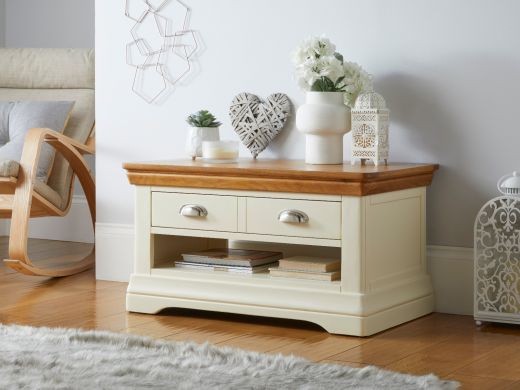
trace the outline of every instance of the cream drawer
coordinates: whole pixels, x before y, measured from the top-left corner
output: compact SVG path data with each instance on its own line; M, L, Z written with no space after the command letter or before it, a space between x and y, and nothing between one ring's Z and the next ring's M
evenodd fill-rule
M166 227L186 229L209 230L235 232L237 231L237 198L233 196L205 195L199 194L152 192L152 226L157 227Z
M247 233L278 235L316 238L337 239L341 238L341 202L297 200L287 199L257 198L247 198L247 218L246 227Z

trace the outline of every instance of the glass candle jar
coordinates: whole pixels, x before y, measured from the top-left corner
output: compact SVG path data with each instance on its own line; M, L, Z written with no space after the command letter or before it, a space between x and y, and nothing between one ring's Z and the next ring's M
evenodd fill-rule
M239 152L239 145L237 141L203 141L202 146L202 153L204 161L211 163L225 163L236 162L238 158Z

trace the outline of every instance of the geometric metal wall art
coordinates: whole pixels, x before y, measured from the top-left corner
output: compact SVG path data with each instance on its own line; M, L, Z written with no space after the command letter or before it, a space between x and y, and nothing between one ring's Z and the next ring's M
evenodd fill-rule
M166 94L191 72L193 64L193 59L199 48L196 33L189 28L191 10L182 0L125 0L125 16L134 22L130 32L132 40L126 45L126 62L128 66L135 68L132 85L132 91L148 103L153 103Z

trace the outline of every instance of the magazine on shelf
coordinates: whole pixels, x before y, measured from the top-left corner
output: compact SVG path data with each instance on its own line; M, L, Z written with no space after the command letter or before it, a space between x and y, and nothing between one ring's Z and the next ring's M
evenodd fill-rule
M265 272L271 267L277 263L271 263L253 267L243 266L220 265L210 264L200 264L182 261L175 261L175 268L193 269L211 271L220 271L237 273L252 274Z
M270 275L274 277L294 278L301 279L319 280L326 281L336 281L341 279L341 271L327 272L309 272L296 270L292 270L282 269L278 267L269 268Z
M182 254L183 262L197 264L221 265L228 266L253 267L276 262L284 256L281 252L276 252L252 250L240 249L208 249L210 250L191 252Z
M279 264L279 269L292 270L296 270L310 272L331 272L340 270L341 266L341 260L332 258L324 258L305 256L295 256L291 257L280 259Z

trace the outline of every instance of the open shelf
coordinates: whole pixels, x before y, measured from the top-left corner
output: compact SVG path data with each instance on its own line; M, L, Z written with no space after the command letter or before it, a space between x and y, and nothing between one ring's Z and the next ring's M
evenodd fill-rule
M182 253L208 249L229 247L239 249L249 249L269 251L281 251L285 257L298 255L341 258L341 249L335 246L328 247L324 246L305 245L270 242L208 238L206 232L192 231L195 236L164 234L166 232L161 230L161 234L152 234L153 242L151 275L170 278L195 279L199 281L207 281L247 285L251 284L264 286L303 289L316 289L326 291L341 292L341 281L329 281L271 276L269 271L251 274L226 271L218 271L199 269L176 268L174 264L176 260L182 260Z

